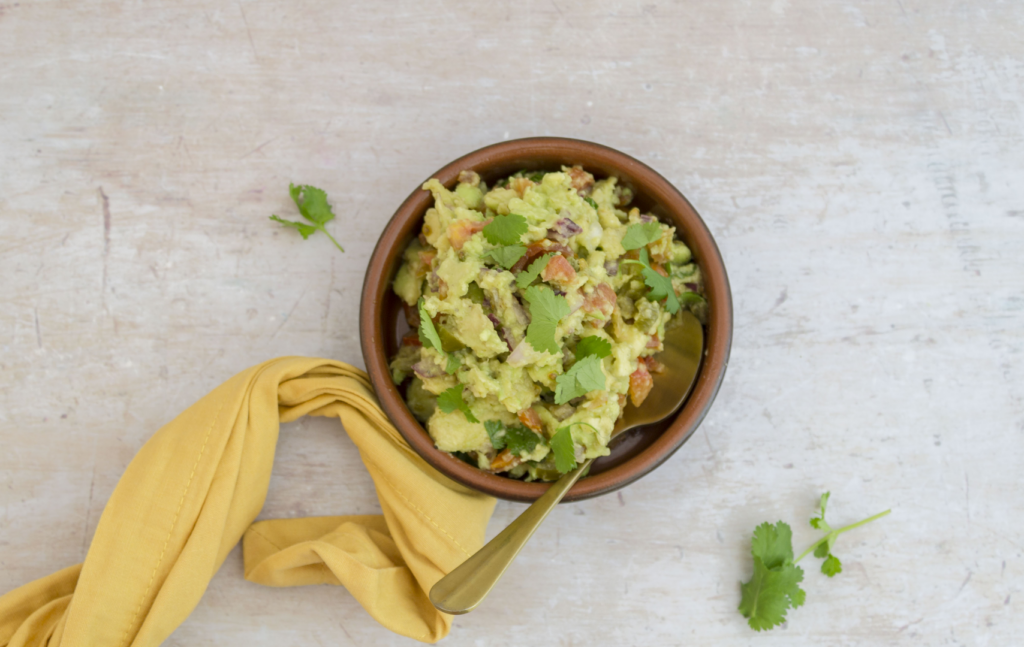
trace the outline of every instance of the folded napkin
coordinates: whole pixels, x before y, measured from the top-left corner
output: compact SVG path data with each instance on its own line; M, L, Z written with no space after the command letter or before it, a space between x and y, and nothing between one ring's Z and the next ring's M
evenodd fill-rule
M346 364L327 360L292 357L271 360L240 373L210 393L156 433L131 461L103 512L84 563L61 570L0 597L0 647L61 646L149 647L161 644L196 606L214 574L244 533L245 578L271 587L327 583L344 585L374 618L391 631L429 643L447 636L452 618L435 610L426 595L434 583L482 546L495 500L446 479L412 451L381 410L365 373ZM280 424L306 415L337 416L357 447L375 483L383 514L272 520L252 524L265 501Z

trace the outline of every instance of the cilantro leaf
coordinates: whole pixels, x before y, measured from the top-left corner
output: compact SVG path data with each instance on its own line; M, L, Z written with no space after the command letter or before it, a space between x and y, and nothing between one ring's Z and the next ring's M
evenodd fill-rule
M553 256L553 254L548 253L533 261L526 270L519 273L516 279L517 286L521 289L526 289L540 274Z
M506 447L506 428L499 420L489 420L484 423L484 426L490 439L492 446L496 451L500 451Z
M612 348L610 342L596 335L591 335L581 339L577 345L575 353L578 361L579 360L589 356L595 356L599 358L609 357Z
M504 245L489 250L483 254L483 257L492 259L494 262L508 270L526 253L526 247L519 245Z
M669 278L661 275L651 267L646 248L640 248L640 260L627 260L621 263L626 264L636 264L641 266L646 285L651 288L645 298L654 301L659 301L666 298L666 308L671 314L675 314L680 309L680 303Z
M446 413L451 413L457 410L461 411L469 422L478 423L479 421L473 414L463 397L464 386L460 384L450 388L444 391L438 395L437 402L440 409Z
M606 389L606 378L602 368L601 358L595 355L588 355L574 364L565 374L556 377L555 404L563 404L574 398L582 396L591 391Z
M308 239L308 237L317 231L316 227L299 222L284 220L273 214L270 219L290 227L297 229L304 239Z
M515 425L516 426L506 427L505 433L506 445L511 454L518 456L524 453L532 453L542 439L538 434L523 426Z
M516 245L520 243L521 236L527 232L528 226L526 219L522 215L512 214L506 216L497 216L488 224L482 230L485 237L492 245Z
M739 610L748 620L749 627L757 631L771 629L785 621L787 609L800 607L805 599L805 592L797 586L803 579L803 570L793 564L792 536L790 527L781 521L773 525L766 522L756 528L752 540L752 553L754 561L754 572L752 578L741 586L742 595Z
M598 204L592 198L588 197L584 198L585 202L590 205L593 209L597 210L598 208Z
M530 286L523 295L529 304L531 320L526 333L526 340L536 351L557 354L560 349L555 337L558 322L570 314L570 309L565 298L556 294L548 286Z
M426 310L424 304L424 299L420 298L417 305L420 322L418 332L418 336L422 344L426 347L432 348L442 355L446 361L446 367L445 369L448 374L454 374L461 364L461 359L443 350L443 343L433 322Z
M455 373L461 365L462 361L457 355L451 353L447 355L446 373L451 374Z
M289 227L294 228L306 239L318 230L324 232L338 248L341 252L345 252L343 248L325 228L324 225L336 217L327 201L326 192L313 186L290 184L289 192L301 215L314 224L310 225L299 222L285 220L273 214L270 219Z
M334 215L327 201L326 192L318 188L307 185L298 185L290 184L290 194L302 216L314 223L322 225L334 219Z
M493 447L497 452L507 447L510 453L517 456L523 453L531 453L542 440L541 436L526 427L518 425L507 426L498 420L490 420L483 423Z
M755 529L752 539L752 552L755 556L759 556L768 568L775 568L785 563L793 561L792 534L790 526L781 521L774 525L765 522Z
M822 494L820 505L821 516L810 519L810 526L828 533L793 560L791 527L781 521L774 525L764 523L756 528L752 540L752 554L754 558L754 574L751 580L741 585L742 594L739 610L748 620L749 625L756 631L767 630L782 623L785 619L787 609L800 607L805 599L805 592L797 586L803 577L803 570L795 565L813 551L816 557L825 558L820 571L830 578L843 571L840 560L831 553L831 549L838 535L868 523L889 514L888 510L853 524L834 530L825 521L824 517L830 492Z
M577 464L575 457L575 447L569 426L565 426L557 430L550 440L550 444L555 460L556 467L560 473L564 474L576 468Z
M700 295L694 292L685 292L677 296L681 304L688 307L705 304L707 303L706 299Z
M642 223L636 223L629 226L625 235L622 240L622 247L627 250L631 250L638 249L656 241L662 237L663 233L661 224L657 221Z
M829 554L828 556L822 564L821 568L821 572L830 578L842 572L842 566L840 560L833 555Z
M418 332L419 339L424 346L428 346L441 353L444 353L442 342L432 320L426 310L422 297L418 303L418 312L420 320L420 324Z

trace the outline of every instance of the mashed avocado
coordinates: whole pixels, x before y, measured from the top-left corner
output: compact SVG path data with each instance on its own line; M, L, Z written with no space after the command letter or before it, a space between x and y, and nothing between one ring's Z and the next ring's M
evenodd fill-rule
M395 383L406 384L406 401L441 450L462 453L482 468L529 480L555 478L576 461L607 455L610 436L628 401L640 407L662 367L653 356L661 350L665 329L685 307L703 316L702 276L687 247L675 237L675 229L629 205L634 195L613 176L599 181L580 167L563 167L560 172L518 173L488 188L475 172L463 171L453 192L433 178L422 186L433 194L434 206L427 211L420 236L407 247L392 287L405 304L411 329L390 365Z

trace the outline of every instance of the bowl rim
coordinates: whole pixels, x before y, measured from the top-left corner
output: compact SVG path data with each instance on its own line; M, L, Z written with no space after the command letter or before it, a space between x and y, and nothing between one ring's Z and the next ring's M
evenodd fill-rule
M693 391L670 424L652 444L637 455L605 471L578 481L564 498L563 502L577 501L613 492L643 477L665 462L690 438L708 412L722 384L728 364L733 330L733 313L731 291L722 256L706 224L683 194L657 171L621 151L589 141L557 137L530 137L491 144L459 157L428 176L451 188L462 169L484 170L522 158L573 158L582 166L612 168L630 179L630 183L659 206L677 227L677 234L688 244L701 269L709 302L708 322L705 328L705 354ZM397 209L382 232L369 259L362 290L359 315L360 343L366 368L382 408L402 436L423 459L446 476L470 488L505 500L532 502L549 487L549 483L529 483L485 472L436 448L424 427L414 418L391 379L385 348L382 308L410 232L418 230L424 213L433 203L430 192L422 189L422 181Z

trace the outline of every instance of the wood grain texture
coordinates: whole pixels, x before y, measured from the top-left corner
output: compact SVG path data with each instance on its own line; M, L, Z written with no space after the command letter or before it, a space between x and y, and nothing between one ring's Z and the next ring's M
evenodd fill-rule
M723 251L735 295L736 329L731 366L717 403L696 436L663 467L621 493L557 509L483 607L456 621L450 645L576 644L1015 645L1024 627L1024 507L1018 474L1024 459L1024 19L1021 2L829 1L642 3L569 1L475 2L0 3L0 576L0 593L82 559L100 514L125 465L153 431L230 375L273 356L302 353L362 364L355 335L359 290L368 255L392 210L433 170L471 149L506 138L556 134L602 142L646 161L679 187L705 218ZM319 645L412 644L381 629L341 588L268 589L244 582L236 552L169 645ZM833 491L832 519L848 522L892 506L892 516L843 537L837 548L846 570L832 581L808 568L808 601L784 629L754 637L736 611L740 580L749 577L749 535L759 521L783 519L793 524L798 550L814 537L806 521L823 489ZM287 425L263 517L375 512L379 504L352 444L332 422L308 420ZM266 220L270 213L291 214L287 182L311 183L328 190L340 219L331 228L348 250L344 256L320 235L306 241ZM522 506L500 502L490 532L496 534Z

